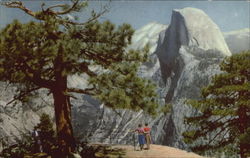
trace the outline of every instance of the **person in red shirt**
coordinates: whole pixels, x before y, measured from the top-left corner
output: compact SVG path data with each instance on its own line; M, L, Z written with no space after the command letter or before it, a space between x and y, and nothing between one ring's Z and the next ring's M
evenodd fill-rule
M151 139L150 132L151 128L149 126L148 128L148 123L145 123L144 130L145 138L147 146L148 151L150 149Z

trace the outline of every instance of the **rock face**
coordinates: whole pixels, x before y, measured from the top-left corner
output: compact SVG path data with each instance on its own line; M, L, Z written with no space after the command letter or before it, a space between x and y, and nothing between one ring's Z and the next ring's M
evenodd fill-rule
M148 43L150 46L150 54L153 54L157 46L158 37L160 32L165 31L167 27L167 25L160 24L155 22L153 22L144 26L138 30L136 30L134 34L132 39L132 43L130 47L135 49L142 48Z
M179 10L173 10L172 15L171 23L165 34L166 35L161 35L158 45L157 50L157 54L161 64L162 74L165 81L166 77L170 75L170 72L167 70L172 70L175 64L174 62L178 55L179 55L179 51L181 47L185 47L197 49L212 52L217 51L219 55L225 55L229 56L231 54L217 25L202 11L198 9L190 8L187 8Z
M150 23L141 29L136 31L133 40L132 48L141 48L147 43L151 45L150 54L150 61L142 65L139 72L141 76L151 79L158 85L157 90L160 96L159 102L163 105L169 102L172 106L171 112L165 115L163 114L154 119L148 116L142 111L136 113L128 110L118 110L120 116L115 112L107 108L100 102L87 95L80 95L75 99L70 100L73 106L72 113L74 130L77 137L81 139L87 139L92 142L121 143L132 144L134 136L130 129L135 129L139 123L148 122L152 129L152 133L153 143L167 145L184 149L189 148L183 143L181 133L188 128L183 122L183 117L191 115L195 112L183 102L187 99L192 99L199 98L201 87L207 85L213 75L220 72L218 64L225 56L230 56L231 54L218 27L203 11L192 8L186 8L179 10L173 10L171 25L167 26L155 23ZM0 132L1 136L11 135L9 131L13 131L13 135L17 135L32 128L38 121L39 115L45 109L53 115L52 98L41 91L41 97L35 99L29 103L20 103L16 107L6 108L6 104L13 96L15 87L5 90L6 83L1 83L0 87L2 91L0 98L0 121ZM80 76L72 76L69 85L75 87L83 88L87 87L87 82ZM29 107L37 105L35 109ZM45 99L48 103L41 101ZM22 112L15 111L15 108ZM25 123L19 124L25 120ZM24 108L26 104L28 108Z
M163 81L166 84L167 92L165 99L166 103L172 103L172 110L169 117L163 128L165 133L165 138L160 142L163 144L183 148L187 147L182 141L181 133L185 131L188 127L183 122L184 117L191 115L195 112L183 102L187 99L192 99L199 98L201 87L207 85L213 75L220 72L218 64L223 58L223 57L231 55L231 54L218 27L203 11L192 8L185 8L180 10L173 10L171 23L165 33L161 33L157 48L155 53L157 54L160 61L161 72Z
M51 103L53 103L51 97L47 96L46 90L40 90L39 96L35 96L31 99L24 103L19 102L13 103L11 103L15 93L18 86L9 85L9 84L2 82L0 82L0 152L5 143L6 144L12 144L16 142L16 139L20 139L24 136L28 135L32 132L33 128L39 121L40 117L39 117L42 113L46 113L49 114L53 119L54 113L53 107Z
M88 102L90 108L94 111L92 116L95 121L85 117L85 121L89 120L89 124L84 133L83 130L84 125L86 128L86 124L82 124L78 117L79 116L83 117L88 115L89 113L85 106L79 106L78 109L74 109L76 118L75 119L79 121L79 132L76 132L77 134L82 133L79 135L89 136L90 141L94 142L117 143L132 143L134 134L128 131L137 127L139 123L143 123L146 121L153 127L154 133L154 138L155 142L159 142L158 139L161 139L162 128L165 121L166 117L162 115L155 119L154 120L145 114L141 111L137 113L127 110L118 110L121 116L120 116L115 112L107 108L93 99L89 96L85 96L85 102ZM165 104L165 86L162 81L161 77L159 61L156 54L154 53L156 49L159 36L158 37L159 33L165 30L167 26L153 22L147 25L136 31L132 39L132 44L129 48L138 49L142 48L148 43L150 46L150 61L142 65L138 73L142 76L154 80L158 85L158 91L161 96L162 100L161 99L162 104ZM79 100L76 102L84 102ZM95 107L95 109L92 108Z
M229 32L225 32L224 35L226 41L229 48L232 53L238 53L242 51L249 50L250 50L250 28L244 28L246 29L237 30Z
M159 35L161 32L166 30L167 26L168 25L164 25L154 22L148 24L136 31L135 32L132 39L132 43L130 47L130 48L137 49L141 49L147 44L149 44L150 47L149 54L150 61L146 63L145 63L141 66L140 73L143 77L150 78L152 78L155 73L159 70L160 66L159 61L156 54L154 53L156 49L158 40L159 39Z
M132 141L131 134L127 131L136 127L137 124L147 121L152 127L152 134L154 143L162 144L182 148L187 148L187 146L183 143L181 133L188 128L183 122L183 117L194 114L194 111L183 102L187 99L199 98L201 88L209 83L211 77L216 73L220 73L218 64L226 56L230 56L231 54L217 25L201 10L190 8L186 8L181 10L173 10L172 19L171 23L166 30L160 31L159 29L159 37L156 50L151 55L151 59L156 59L143 65L140 71L142 76L150 78L158 84L158 93L160 94L162 103L168 103L172 104L172 109L170 114L160 116L155 119L152 119L141 112L135 113L128 111L121 111L121 118L108 109L102 108L103 111L99 121L96 126L97 130L92 133L97 137L102 137L104 142L107 142L109 137L114 138L114 142L124 143L128 143ZM154 30L151 24L145 27ZM139 37L146 36L143 34L135 38L138 42ZM158 69L157 66L160 62L160 66ZM149 32L149 36L153 33ZM153 58L157 55L158 58Z

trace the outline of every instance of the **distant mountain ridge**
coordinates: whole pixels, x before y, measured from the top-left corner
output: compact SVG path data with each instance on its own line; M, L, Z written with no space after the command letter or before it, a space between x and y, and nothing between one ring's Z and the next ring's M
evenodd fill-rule
M132 43L130 47L136 49L140 49L148 43L150 46L150 54L152 54L155 50L157 45L158 37L160 33L161 32L167 29L167 25L164 25L156 22L152 22L135 31L135 32L132 39Z
M224 37L230 50L233 54L241 52L241 51L250 50L250 28L246 28L244 29L236 30L224 33Z
M156 22L152 22L147 24L139 29L135 31L135 33L133 37L133 42L131 46L133 48L142 48L147 42L151 45L150 51L151 55L154 52L157 46L157 41L155 42L156 38L158 41L159 36L162 36L160 32L164 32L167 29L168 25L164 25ZM237 53L246 50L250 50L250 28L242 28L244 29L233 30L228 32L224 32L222 33L228 47L231 53ZM141 42L139 43L136 42Z

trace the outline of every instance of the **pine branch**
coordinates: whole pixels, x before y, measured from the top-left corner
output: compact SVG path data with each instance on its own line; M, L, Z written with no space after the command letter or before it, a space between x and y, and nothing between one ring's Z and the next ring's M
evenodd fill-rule
M38 90L39 89L43 87L35 87L33 88L32 88L24 92L23 92L16 96L14 96L14 98L5 105L8 105L12 103L17 100L21 100L20 99L34 91Z
M40 18L35 14L37 13L33 11L24 6L22 2L20 1L16 1L12 2L9 2L1 3L7 7L12 8L18 8L22 10L26 13L36 18L37 19L42 20L44 20ZM64 11L55 11L51 10L54 8L61 7L61 8L67 6L65 5L56 5L49 7L45 10L43 9L43 12L47 12L48 14L48 12L53 15L63 15L69 13L75 9L78 4L79 0L78 0L76 1L75 1L71 7ZM41 6L43 7L43 5Z
M91 23L91 22L96 20L107 12L109 11L105 8L104 10L95 15L91 18L90 18L86 21L83 23L78 23L74 22L70 24L81 25L85 25L89 23Z
M203 133L209 133L211 131L217 130L215 129L219 127L224 127L225 125L225 128L229 126L230 126L231 121L235 120L234 119L230 119L224 122L217 122L220 123L219 125L215 126L209 126L208 124L207 128L206 128L203 130L208 129ZM207 124L210 122L205 123Z
M105 7L100 13L95 14L90 18L86 21L82 23L63 19L62 18L60 15L64 15L69 13L73 11L77 8L79 0L76 0L71 7L63 11L55 11L52 9L60 7L61 8L67 5L56 5L48 7L45 11L42 4L42 12L51 15L55 16L59 19L57 19L60 23L65 25L69 24L76 25L85 25L91 22L96 20L108 11ZM24 6L22 2L20 1L15 1L13 2L9 2L1 3L5 6L9 8L18 8L20 9L29 15L39 20L44 20L44 17L42 16L38 16L37 12L35 12L31 10Z
M88 57L88 58L93 59L96 61L96 60L100 60L98 61L102 62L102 64L110 65L112 60L112 62L117 62L122 60L122 58L114 57L105 53L94 51L96 50L87 50L85 49L80 51Z
M36 15L36 13L29 9L25 7L21 1L16 1L12 2L8 2L2 3L4 5L9 8L18 8L22 10L29 15L33 16L33 17L37 18Z
M69 13L74 10L77 5L79 1L77 0L78 1L74 2L72 6L66 10L64 11L57 11L57 12L52 10L52 9L57 8L63 8L67 6L63 4L62 4L51 6L46 9L47 12L51 12L56 15L63 15Z
M210 144L220 135L221 135L226 128L227 126L223 128L221 128L221 130L207 143ZM226 130L229 131L229 129Z
M81 89L79 88L68 88L67 91L68 92L78 93L90 95L94 95L94 88Z
M41 74L39 74L34 70L25 62L22 63L24 68L26 69L23 69L28 71L24 71L24 72L26 76L29 81L34 83L38 86L50 89L53 87L54 83L54 82L50 80L46 80L41 78Z
M79 72L83 72L90 76L90 77L94 77L98 75L97 74L89 69L88 66L89 65L85 62L81 62L80 64L79 62L80 68L75 67L77 68Z
M62 17L57 16L61 14L56 14L55 12L51 12L56 15L58 19L58 21L66 27L70 27L67 25L71 24L69 25L82 25L82 26L92 22L96 20L107 12L107 10L104 10L99 13L95 15L91 18L90 17L87 21L80 23L82 22L78 22L69 20L62 19Z

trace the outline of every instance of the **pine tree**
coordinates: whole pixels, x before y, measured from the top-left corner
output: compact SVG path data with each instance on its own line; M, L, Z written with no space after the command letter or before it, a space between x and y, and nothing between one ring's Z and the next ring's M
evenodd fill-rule
M54 101L55 115L58 141L62 150L64 149L68 153L74 149L74 142L73 131L71 121L71 112L70 97L75 93L91 95L99 99L107 106L114 109L131 109L137 111L141 109L155 116L157 107L155 85L150 81L139 77L137 71L141 63L147 60L148 47L142 50L128 50L127 47L131 43L131 39L134 31L129 24L124 24L118 27L108 21L100 23L97 19L106 12L105 8L100 13L92 12L92 16L84 22L80 22L67 18L67 14L72 14L80 11L87 6L87 2L81 2L77 0L72 0L72 4L55 5L45 8L44 4L41 5L42 10L35 12L24 6L22 2L18 1L14 2L5 2L4 5L11 8L18 8L35 19L27 23L22 23L17 20L6 26L0 33L0 79L10 83L23 85L19 91L19 95L14 98L21 99L31 94L38 89L45 88L52 94ZM80 75L87 74L90 88L82 89L78 87L68 87L68 77L72 75ZM95 71L97 67L99 71Z
M198 100L191 100L187 102L198 111L198 116L186 117L186 123L192 126L194 130L189 130L183 134L185 138L186 143L191 143L193 151L200 151L225 149L234 146L237 148L241 158L246 158L250 153L250 51L248 51L233 55L227 58L219 65L223 73L214 76L210 85L202 89L202 99Z
M53 128L53 125L52 120L51 120L49 115L45 113L43 113L40 118L40 123L35 127L38 129L39 133L39 137L42 143L43 151L44 152L51 154L52 149L53 145L55 148L56 143L55 138L55 132Z

